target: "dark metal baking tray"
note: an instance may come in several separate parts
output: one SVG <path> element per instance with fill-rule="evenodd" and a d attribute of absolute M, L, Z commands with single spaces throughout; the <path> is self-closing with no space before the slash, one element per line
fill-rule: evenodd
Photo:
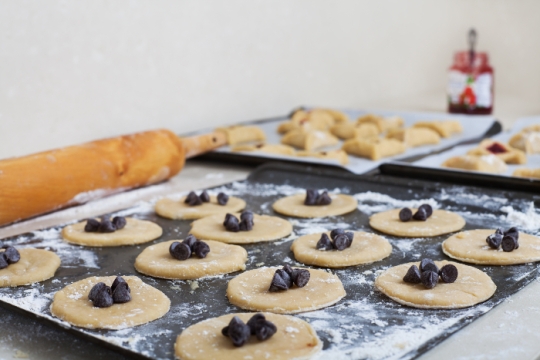
<path fill-rule="evenodd" d="M 52 239 L 61 226 L 5 239 L 3 243 L 21 246 L 46 247 L 61 254 L 63 262 L 54 279 L 31 286 L 0 289 L 0 304 L 36 317 L 48 323 L 63 327 L 68 331 L 131 356 L 141 358 L 173 358 L 173 345 L 178 334 L 185 328 L 204 319 L 242 310 L 231 305 L 225 296 L 227 282 L 238 273 L 197 281 L 198 288 L 193 290 L 189 282 L 156 279 L 138 274 L 132 267 L 136 256 L 149 245 L 167 240 L 182 238 L 188 233 L 190 221 L 170 220 L 157 217 L 148 203 L 119 213 L 157 222 L 164 230 L 163 236 L 147 245 L 109 248 L 88 248 L 66 245 L 60 240 Z M 323 358 L 372 358 L 393 357 L 409 359 L 425 352 L 453 333 L 488 311 L 509 296 L 520 290 L 537 276 L 538 264 L 498 267 L 483 266 L 477 267 L 490 275 L 499 288 L 494 296 L 486 302 L 468 309 L 454 310 L 420 310 L 399 305 L 373 289 L 373 283 L 377 272 L 392 266 L 426 257 L 444 259 L 439 245 L 446 236 L 423 239 L 402 239 L 386 236 L 394 247 L 390 257 L 379 262 L 332 271 L 338 275 L 344 284 L 348 295 L 336 305 L 320 311 L 296 315 L 311 322 L 324 344 Z M 402 178 L 385 175 L 367 176 L 354 175 L 344 170 L 284 164 L 266 164 L 253 172 L 245 182 L 232 183 L 218 189 L 243 198 L 247 201 L 248 209 L 258 213 L 274 214 L 270 205 L 278 198 L 306 187 L 335 189 L 352 194 L 381 194 L 379 202 L 364 198 L 359 207 L 361 211 L 326 219 L 306 220 L 292 219 L 296 235 L 347 223 L 351 228 L 369 231 L 368 212 L 383 206 L 391 207 L 384 195 L 396 200 L 435 199 L 441 207 L 462 213 L 467 221 L 466 229 L 511 225 L 493 216 L 504 215 L 497 208 L 497 203 L 485 198 L 504 199 L 505 206 L 523 209 L 529 202 L 540 200 L 539 196 L 519 191 L 499 190 L 481 187 L 457 186 L 448 183 Z M 147 283 L 164 292 L 172 301 L 171 311 L 161 319 L 129 330 L 87 330 L 70 326 L 51 317 L 49 308 L 52 297 L 56 291 L 73 282 L 87 277 L 113 274 L 138 275 Z M 244 246 L 248 252 L 247 270 L 265 266 L 296 264 L 289 248 L 294 236 L 287 240 Z M 480 200 L 474 201 L 462 194 L 476 194 Z M 96 258 L 94 266 L 88 259 L 90 252 Z"/>

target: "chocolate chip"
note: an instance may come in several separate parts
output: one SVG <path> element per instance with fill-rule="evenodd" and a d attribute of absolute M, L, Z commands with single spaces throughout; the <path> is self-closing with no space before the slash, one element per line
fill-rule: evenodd
<path fill-rule="evenodd" d="M 110 287 L 109 287 L 104 284 L 105 286 L 100 285 L 98 289 L 94 290 L 100 283 L 97 283 L 92 289 L 89 294 L 89 298 L 92 302 L 94 307 L 104 308 L 112 306 L 114 302 L 112 296 Z"/>
<path fill-rule="evenodd" d="M 245 344 L 248 340 L 251 334 L 250 327 L 244 323 L 235 315 L 230 322 L 227 328 L 227 336 L 231 339 L 234 346 L 239 347 Z"/>
<path fill-rule="evenodd" d="M 184 240 L 181 242 L 183 243 L 190 247 L 190 249 L 194 250 L 193 249 L 193 245 L 198 241 L 194 235 L 190 234 L 188 234 Z"/>
<path fill-rule="evenodd" d="M 221 330 L 222 335 L 228 337 L 228 332 L 229 326 L 224 326 L 226 327 L 222 328 L 222 332 Z"/>
<path fill-rule="evenodd" d="M 519 239 L 519 232 L 517 228 L 515 227 L 513 227 L 504 232 L 504 236 L 510 236 L 514 238 L 517 242 Z"/>
<path fill-rule="evenodd" d="M 197 206 L 202 205 L 203 202 L 202 201 L 199 196 L 195 195 L 196 196 L 190 196 L 191 194 L 191 192 L 189 196 L 188 194 L 189 200 L 187 203 L 189 206 Z"/>
<path fill-rule="evenodd" d="M 426 212 L 427 217 L 429 218 L 432 214 L 433 213 L 433 209 L 432 209 L 431 205 L 427 204 L 424 204 L 419 207 L 419 208 L 423 208 Z"/>
<path fill-rule="evenodd" d="M 306 196 L 304 201 L 304 205 L 306 205 L 311 206 L 316 205 L 319 194 L 317 190 L 311 189 L 307 189 L 306 192 Z"/>
<path fill-rule="evenodd" d="M 20 254 L 18 251 L 18 250 L 11 246 L 7 246 L 6 248 L 5 246 L 5 251 L 3 254 L 5 257 L 9 265 L 10 264 L 17 263 L 20 259 Z"/>
<path fill-rule="evenodd" d="M 323 233 L 320 238 L 316 245 L 316 247 L 318 250 L 325 251 L 333 250 L 333 245 L 331 241 L 326 233 Z"/>
<path fill-rule="evenodd" d="M 233 232 L 237 232 L 240 230 L 239 227 L 239 223 L 237 218 L 233 215 L 229 213 L 227 213 L 223 224 L 227 231 Z"/>
<path fill-rule="evenodd" d="M 217 196 L 217 200 L 218 204 L 223 206 L 226 205 L 229 199 L 229 196 L 224 193 L 220 192 Z"/>
<path fill-rule="evenodd" d="M 287 284 L 284 279 L 280 276 L 280 274 L 276 272 L 273 277 L 269 290 L 270 292 L 274 292 L 282 290 L 286 290 L 289 288 Z"/>
<path fill-rule="evenodd" d="M 184 203 L 189 204 L 195 201 L 197 201 L 198 197 L 195 192 L 191 191 L 186 197 L 184 201 Z"/>
<path fill-rule="evenodd" d="M 88 219 L 84 229 L 85 232 L 95 232 L 99 231 L 100 223 L 98 220 L 94 219 Z"/>
<path fill-rule="evenodd" d="M 354 233 L 352 232 L 345 232 L 345 234 L 347 237 L 349 241 L 348 242 L 347 247 L 350 247 L 352 244 L 352 242 L 354 238 Z"/>
<path fill-rule="evenodd" d="M 295 282 L 297 273 L 297 271 L 291 267 L 291 266 L 287 264 L 288 265 L 284 265 L 282 269 L 289 275 L 293 282 Z"/>
<path fill-rule="evenodd" d="M 331 204 L 332 200 L 328 194 L 327 191 L 325 191 L 317 197 L 316 205 L 327 205 Z"/>
<path fill-rule="evenodd" d="M 242 219 L 239 225 L 239 231 L 251 231 L 253 228 L 253 221 L 249 219 Z"/>
<path fill-rule="evenodd" d="M 208 244 L 202 241 L 196 241 L 193 246 L 193 251 L 197 257 L 201 258 L 205 258 L 210 251 L 210 248 Z"/>
<path fill-rule="evenodd" d="M 118 284 L 122 283 L 126 283 L 126 282 L 121 276 L 117 276 L 113 282 L 111 286 L 111 290 L 113 293 L 118 285 Z"/>
<path fill-rule="evenodd" d="M 408 208 L 402 208 L 399 213 L 399 217 L 400 221 L 405 222 L 407 222 L 411 220 L 412 218 L 412 210 Z"/>
<path fill-rule="evenodd" d="M 295 277 L 296 275 L 294 282 L 300 288 L 306 286 L 310 279 L 310 273 L 308 270 L 304 269 L 298 269 L 296 270 L 295 271 Z"/>
<path fill-rule="evenodd" d="M 450 264 L 446 264 L 448 265 L 445 265 L 440 269 L 439 274 L 443 282 L 447 283 L 451 283 L 455 282 L 458 276 L 458 270 L 455 265 Z"/>
<path fill-rule="evenodd" d="M 282 269 L 278 269 L 277 271 L 276 269 L 276 273 L 280 275 L 280 276 L 287 285 L 287 288 L 291 288 L 293 285 L 293 280 L 289 274 L 284 270 Z"/>
<path fill-rule="evenodd" d="M 336 236 L 334 240 L 334 246 L 337 250 L 341 251 L 345 249 L 349 246 L 349 239 L 347 235 L 343 234 L 340 234 Z"/>
<path fill-rule="evenodd" d="M 113 296 L 112 294 L 113 302 L 116 303 L 125 303 L 130 301 L 131 299 L 130 290 L 128 284 L 124 281 L 125 282 L 120 282 L 113 291 Z"/>
<path fill-rule="evenodd" d="M 438 273 L 439 270 L 435 263 L 430 259 L 423 259 L 420 264 L 420 270 L 422 273 L 428 271 L 432 271 L 436 273 Z"/>
<path fill-rule="evenodd" d="M 413 216 L 414 221 L 415 220 L 422 221 L 426 221 L 428 217 L 426 209 L 419 207 L 417 211 Z"/>
<path fill-rule="evenodd" d="M 127 223 L 125 218 L 123 217 L 117 216 L 112 219 L 113 226 L 114 225 L 117 231 L 125 227 Z"/>
<path fill-rule="evenodd" d="M 346 232 L 342 229 L 338 229 L 340 228 L 336 229 L 335 229 L 331 231 L 330 236 L 333 239 L 335 239 L 336 236 L 340 234 L 344 234 Z"/>
<path fill-rule="evenodd" d="M 423 271 L 421 277 L 421 281 L 424 286 L 425 287 L 429 289 L 433 288 L 437 285 L 439 276 L 437 272 L 431 271 Z"/>
<path fill-rule="evenodd" d="M 500 228 L 498 228 L 497 230 L 496 228 L 495 234 L 497 234 L 504 235 L 504 231 Z"/>
<path fill-rule="evenodd" d="M 253 220 L 253 213 L 250 211 L 243 211 L 240 216 L 240 220 L 248 220 L 252 222 Z"/>
<path fill-rule="evenodd" d="M 210 202 L 210 197 L 206 190 L 202 192 L 199 196 L 200 200 L 203 202 Z"/>
<path fill-rule="evenodd" d="M 404 282 L 410 283 L 417 284 L 421 282 L 421 274 L 419 269 L 416 265 L 412 265 L 408 270 L 406 274 L 403 279 Z"/>
<path fill-rule="evenodd" d="M 490 235 L 486 238 L 486 241 L 490 247 L 494 249 L 498 249 L 500 246 L 502 242 L 503 236 L 502 234 L 495 233 Z"/>
<path fill-rule="evenodd" d="M 277 331 L 277 327 L 272 323 L 271 322 L 266 320 L 261 320 L 263 321 L 259 321 L 255 331 L 256 336 L 259 341 L 263 341 L 268 339 L 274 335 Z"/>
<path fill-rule="evenodd" d="M 185 260 L 191 257 L 191 249 L 187 244 L 174 241 L 176 242 L 171 243 L 170 247 L 169 248 L 169 252 L 171 256 L 178 260 Z"/>
<path fill-rule="evenodd" d="M 0 253 L 0 269 L 4 269 L 4 268 L 8 267 L 9 263 L 8 264 L 7 259 L 4 253 Z"/>
<path fill-rule="evenodd" d="M 257 328 L 259 327 L 261 322 L 266 321 L 264 314 L 260 313 L 256 313 L 258 314 L 253 315 L 247 323 L 247 324 L 250 328 L 250 332 L 254 335 Z"/>
<path fill-rule="evenodd" d="M 502 249 L 506 252 L 510 252 L 517 248 L 518 246 L 518 242 L 513 236 L 505 235 L 502 240 L 501 245 Z"/>
<path fill-rule="evenodd" d="M 109 219 L 105 218 L 103 218 L 100 225 L 99 230 L 100 233 L 111 233 L 117 230 L 116 229 L 116 228 Z"/>
<path fill-rule="evenodd" d="M 104 283 L 103 282 L 99 282 L 93 286 L 90 291 L 88 297 L 89 300 L 93 301 L 98 293 L 102 291 L 107 291 L 108 286 Z"/>

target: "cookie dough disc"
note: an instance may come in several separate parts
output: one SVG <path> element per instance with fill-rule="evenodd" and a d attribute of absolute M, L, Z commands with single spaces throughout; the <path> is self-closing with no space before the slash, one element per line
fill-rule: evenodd
<path fill-rule="evenodd" d="M 302 218 L 317 218 L 341 215 L 354 211 L 357 206 L 357 200 L 352 196 L 341 194 L 329 194 L 332 200 L 331 205 L 317 206 L 310 206 L 304 205 L 305 194 L 297 194 L 277 200 L 273 205 L 274 211 L 284 215 Z"/>
<path fill-rule="evenodd" d="M 187 328 L 178 336 L 175 345 L 175 354 L 177 358 L 184 360 L 198 360 L 215 359 L 226 360 L 249 359 L 270 359 L 275 360 L 298 359 L 309 359 L 322 349 L 322 344 L 313 328 L 305 321 L 291 316 L 268 313 L 264 313 L 266 319 L 276 325 L 277 331 L 272 337 L 264 341 L 257 340 L 256 336 L 252 335 L 246 344 L 241 347 L 235 347 L 229 338 L 222 335 L 221 330 L 228 325 L 233 316 L 238 316 L 245 324 L 255 313 L 235 313 L 205 320 Z"/>
<path fill-rule="evenodd" d="M 225 244 L 221 242 L 206 240 L 204 241 L 210 246 L 210 251 L 205 258 L 200 258 L 195 255 L 188 259 L 183 261 L 175 259 L 170 255 L 169 250 L 171 243 L 183 240 L 172 240 L 147 247 L 136 259 L 135 264 L 136 271 L 153 277 L 169 279 L 180 279 L 184 280 L 193 279 L 197 279 L 203 277 L 224 274 L 236 271 L 245 270 L 245 263 L 247 259 L 247 253 L 245 249 L 239 246 Z"/>
<path fill-rule="evenodd" d="M 227 231 L 223 225 L 224 218 L 224 214 L 220 214 L 207 217 L 197 220 L 192 223 L 192 227 L 190 233 L 199 239 L 205 240 L 208 239 L 229 243 L 244 244 L 276 240 L 288 236 L 292 231 L 292 225 L 286 220 L 272 216 L 254 214 L 254 225 L 252 231 L 247 231 L 231 232 Z M 241 214 L 235 214 L 238 219 Z"/>
<path fill-rule="evenodd" d="M 432 237 L 457 231 L 464 227 L 466 221 L 459 215 L 450 211 L 440 210 L 433 210 L 433 214 L 425 221 L 421 221 L 411 220 L 407 222 L 400 221 L 399 216 L 400 208 L 391 210 L 375 214 L 370 217 L 370 226 L 375 229 L 386 234 L 403 237 Z M 411 209 L 414 214 L 418 209 Z"/>
<path fill-rule="evenodd" d="M 109 276 L 107 277 L 92 277 L 70 284 L 55 294 L 51 308 L 51 314 L 75 326 L 93 329 L 122 329 L 137 326 L 160 318 L 168 312 L 170 307 L 170 300 L 165 294 L 151 286 L 144 283 L 137 276 L 123 276 L 131 290 L 131 301 L 121 304 L 114 304 L 110 307 L 104 308 L 93 307 L 92 302 L 87 298 L 92 287 L 99 282 L 103 282 L 110 287 L 117 276 Z"/>
<path fill-rule="evenodd" d="M 309 269 L 310 279 L 307 285 L 301 288 L 294 286 L 290 290 L 276 292 L 272 292 L 268 290 L 277 267 L 265 267 L 242 273 L 229 282 L 227 290 L 227 297 L 231 303 L 241 308 L 254 311 L 267 311 L 275 313 L 290 314 L 311 311 L 327 307 L 336 303 L 346 295 L 346 293 L 340 280 L 337 276 L 322 270 Z"/>
<path fill-rule="evenodd" d="M 446 261 L 434 261 L 439 268 L 447 264 L 452 264 L 458 268 L 458 279 L 453 283 L 445 283 L 440 280 L 438 284 L 432 289 L 427 289 L 421 284 L 412 284 L 404 282 L 403 278 L 412 264 L 413 265 L 421 266 L 419 262 L 409 263 L 396 266 L 387 270 L 378 277 L 375 282 L 376 288 L 396 302 L 409 306 L 418 308 L 441 309 L 451 309 L 468 307 L 485 301 L 491 297 L 495 292 L 496 286 L 488 275 L 476 268 L 458 263 Z"/>
<path fill-rule="evenodd" d="M 87 246 L 103 247 L 140 244 L 156 239 L 162 235 L 162 228 L 153 222 L 131 218 L 126 218 L 126 225 L 124 228 L 111 233 L 85 232 L 84 228 L 87 222 L 85 221 L 72 225 L 66 226 L 62 231 L 62 236 L 64 240 L 70 243 Z"/>
<path fill-rule="evenodd" d="M 178 201 L 176 201 L 166 198 L 160 199 L 155 206 L 155 210 L 157 214 L 163 217 L 173 219 L 197 219 L 216 214 L 222 214 L 238 212 L 244 209 L 246 205 L 245 201 L 239 198 L 230 196 L 226 205 L 218 205 L 216 196 L 210 196 L 210 202 L 195 206 L 191 206 L 185 203 L 184 204 L 185 197 Z"/>
<path fill-rule="evenodd" d="M 341 251 L 336 250 L 322 251 L 317 249 L 316 245 L 322 234 L 320 233 L 303 236 L 295 240 L 291 247 L 297 261 L 310 265 L 314 265 L 324 267 L 336 268 L 370 263 L 381 260 L 389 256 L 392 252 L 392 248 L 389 242 L 382 237 L 375 234 L 363 232 L 354 232 L 354 238 L 351 247 Z M 330 231 L 326 233 L 330 237 Z"/>
<path fill-rule="evenodd" d="M 17 249 L 20 254 L 20 259 L 17 263 L 11 264 L 7 267 L 0 270 L 0 287 L 14 287 L 22 285 L 26 285 L 46 280 L 53 277 L 61 262 L 59 257 L 54 252 L 38 249 L 27 248 L 23 249 Z"/>
<path fill-rule="evenodd" d="M 486 242 L 486 238 L 490 235 L 495 233 L 495 229 L 492 230 L 486 229 L 484 230 L 474 230 L 461 232 L 450 237 L 442 243 L 443 252 L 450 257 L 455 259 L 474 264 L 491 265 L 508 265 L 521 264 L 531 262 L 540 261 L 540 238 L 523 233 L 519 233 L 519 248 L 510 252 L 505 252 L 500 248 L 497 250 L 490 248 Z"/>

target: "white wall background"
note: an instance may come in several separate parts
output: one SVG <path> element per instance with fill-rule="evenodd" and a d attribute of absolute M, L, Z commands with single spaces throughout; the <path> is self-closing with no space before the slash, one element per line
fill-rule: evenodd
<path fill-rule="evenodd" d="M 446 74 L 454 51 L 466 48 L 466 33 L 472 25 L 479 31 L 479 50 L 488 50 L 496 73 L 496 109 L 500 116 L 521 116 L 540 113 L 540 1 L 465 0 L 441 1 L 424 0 L 340 1 L 305 0 L 293 1 L 220 0 L 210 1 L 2 1 L 0 5 L 0 158 L 16 156 L 104 137 L 161 127 L 169 128 L 179 133 L 233 122 L 284 114 L 299 103 L 341 107 L 379 107 L 445 111 Z"/>

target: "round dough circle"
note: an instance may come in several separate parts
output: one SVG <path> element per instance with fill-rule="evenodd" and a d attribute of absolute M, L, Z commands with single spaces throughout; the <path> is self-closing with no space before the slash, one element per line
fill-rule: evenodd
<path fill-rule="evenodd" d="M 304 205 L 305 194 L 299 194 L 295 195 L 289 196 L 280 199 L 273 203 L 273 210 L 284 215 L 302 218 L 317 218 L 341 215 L 354 211 L 357 207 L 357 200 L 352 196 L 341 194 L 329 194 L 332 200 L 331 204 L 323 206 L 310 206 Z"/>
<path fill-rule="evenodd" d="M 510 252 L 505 252 L 500 248 L 497 250 L 490 248 L 486 242 L 486 238 L 490 235 L 495 233 L 495 229 L 491 230 L 487 229 L 481 229 L 461 232 L 450 237 L 442 243 L 443 252 L 450 257 L 455 259 L 474 264 L 491 265 L 508 265 L 521 264 L 531 262 L 540 261 L 540 238 L 538 237 L 523 233 L 519 233 L 519 248 Z"/>
<path fill-rule="evenodd" d="M 384 259 L 390 255 L 392 251 L 392 247 L 386 239 L 378 235 L 370 233 L 354 231 L 354 237 L 351 247 L 341 251 L 334 250 L 326 251 L 317 250 L 316 245 L 322 235 L 321 233 L 306 235 L 299 238 L 294 241 L 291 247 L 296 260 L 305 264 L 314 265 L 324 267 L 336 268 L 363 264 L 367 264 Z M 325 233 L 330 237 L 330 232 Z"/>
<path fill-rule="evenodd" d="M 29 248 L 18 249 L 20 255 L 20 259 L 17 263 L 11 264 L 7 267 L 0 270 L 0 287 L 13 287 L 31 284 L 49 279 L 54 276 L 61 263 L 60 259 L 55 253 L 46 250 Z"/>
<path fill-rule="evenodd" d="M 85 221 L 72 225 L 66 226 L 62 231 L 62 236 L 65 241 L 80 245 L 96 247 L 103 247 L 140 244 L 156 239 L 162 235 L 162 228 L 153 222 L 131 218 L 126 218 L 126 225 L 123 229 L 110 233 L 87 232 L 83 231 L 87 221 Z"/>
<path fill-rule="evenodd" d="M 92 287 L 99 282 L 103 282 L 109 286 L 113 283 L 116 276 L 90 277 L 71 284 L 56 293 L 51 306 L 51 314 L 75 326 L 92 329 L 122 329 L 144 324 L 162 317 L 170 310 L 170 300 L 165 294 L 151 286 L 144 283 L 137 276 L 123 276 L 131 290 L 131 301 L 121 304 L 115 304 L 110 307 L 104 308 L 93 307 L 92 302 L 87 298 Z"/>
<path fill-rule="evenodd" d="M 177 338 L 175 345 L 175 356 L 183 360 L 196 360 L 215 359 L 226 360 L 249 359 L 271 359 L 275 360 L 298 359 L 309 359 L 322 349 L 322 344 L 313 328 L 307 322 L 291 316 L 268 313 L 264 313 L 266 319 L 276 325 L 277 331 L 272 337 L 264 341 L 259 341 L 253 334 L 246 344 L 241 347 L 235 347 L 229 338 L 222 335 L 221 330 L 228 325 L 233 316 L 238 316 L 245 324 L 255 313 L 236 313 L 208 319 L 193 325 L 184 330 Z"/>
<path fill-rule="evenodd" d="M 200 219 L 193 222 L 190 233 L 199 239 L 205 240 L 207 239 L 230 243 L 243 244 L 277 240 L 287 236 L 292 232 L 292 224 L 286 220 L 272 216 L 254 214 L 254 225 L 251 231 L 228 232 L 223 225 L 225 214 L 219 214 Z M 233 214 L 239 219 L 240 214 Z"/>
<path fill-rule="evenodd" d="M 450 233 L 462 229 L 465 225 L 465 221 L 459 214 L 444 210 L 434 210 L 432 215 L 425 221 L 419 221 L 413 220 L 406 222 L 400 221 L 399 216 L 400 209 L 394 209 L 372 215 L 369 222 L 371 227 L 386 234 L 403 237 L 430 237 Z M 414 214 L 418 209 L 411 209 Z"/>
<path fill-rule="evenodd" d="M 448 284 L 441 281 L 432 289 L 427 289 L 421 284 L 412 284 L 404 282 L 403 278 L 407 272 L 411 265 L 415 265 L 420 266 L 419 262 L 408 263 L 396 266 L 387 270 L 378 277 L 375 282 L 376 288 L 396 302 L 409 306 L 418 308 L 435 309 L 452 309 L 469 307 L 487 300 L 495 293 L 496 286 L 489 276 L 476 268 L 458 263 L 446 261 L 434 261 L 439 268 L 447 264 L 452 264 L 458 268 L 458 277 L 456 281 Z"/>
<path fill-rule="evenodd" d="M 290 290 L 276 292 L 272 292 L 268 290 L 277 267 L 266 267 L 258 269 L 247 271 L 230 280 L 227 289 L 227 297 L 231 303 L 241 308 L 253 311 L 267 311 L 275 313 L 290 314 L 311 311 L 327 307 L 336 303 L 346 295 L 341 281 L 337 276 L 323 270 L 309 269 L 310 279 L 307 285 L 301 288 L 294 286 Z"/>
<path fill-rule="evenodd" d="M 141 273 L 154 277 L 169 279 L 179 279 L 183 280 L 196 279 L 203 277 L 224 274 L 242 270 L 245 270 L 245 263 L 247 260 L 247 253 L 245 249 L 239 246 L 226 244 L 221 242 L 206 240 L 204 241 L 210 246 L 210 251 L 205 258 L 199 258 L 194 255 L 189 259 L 181 261 L 174 258 L 170 255 L 169 250 L 171 243 L 183 240 L 172 240 L 147 247 L 135 260 L 135 269 Z"/>
<path fill-rule="evenodd" d="M 210 196 L 210 202 L 195 206 L 190 206 L 184 202 L 186 195 L 178 201 L 176 201 L 166 198 L 160 199 L 155 206 L 155 210 L 157 214 L 163 217 L 171 219 L 197 219 L 216 214 L 222 214 L 238 212 L 244 209 L 246 205 L 245 201 L 239 198 L 230 196 L 227 204 L 222 206 L 217 203 L 217 196 Z"/>

